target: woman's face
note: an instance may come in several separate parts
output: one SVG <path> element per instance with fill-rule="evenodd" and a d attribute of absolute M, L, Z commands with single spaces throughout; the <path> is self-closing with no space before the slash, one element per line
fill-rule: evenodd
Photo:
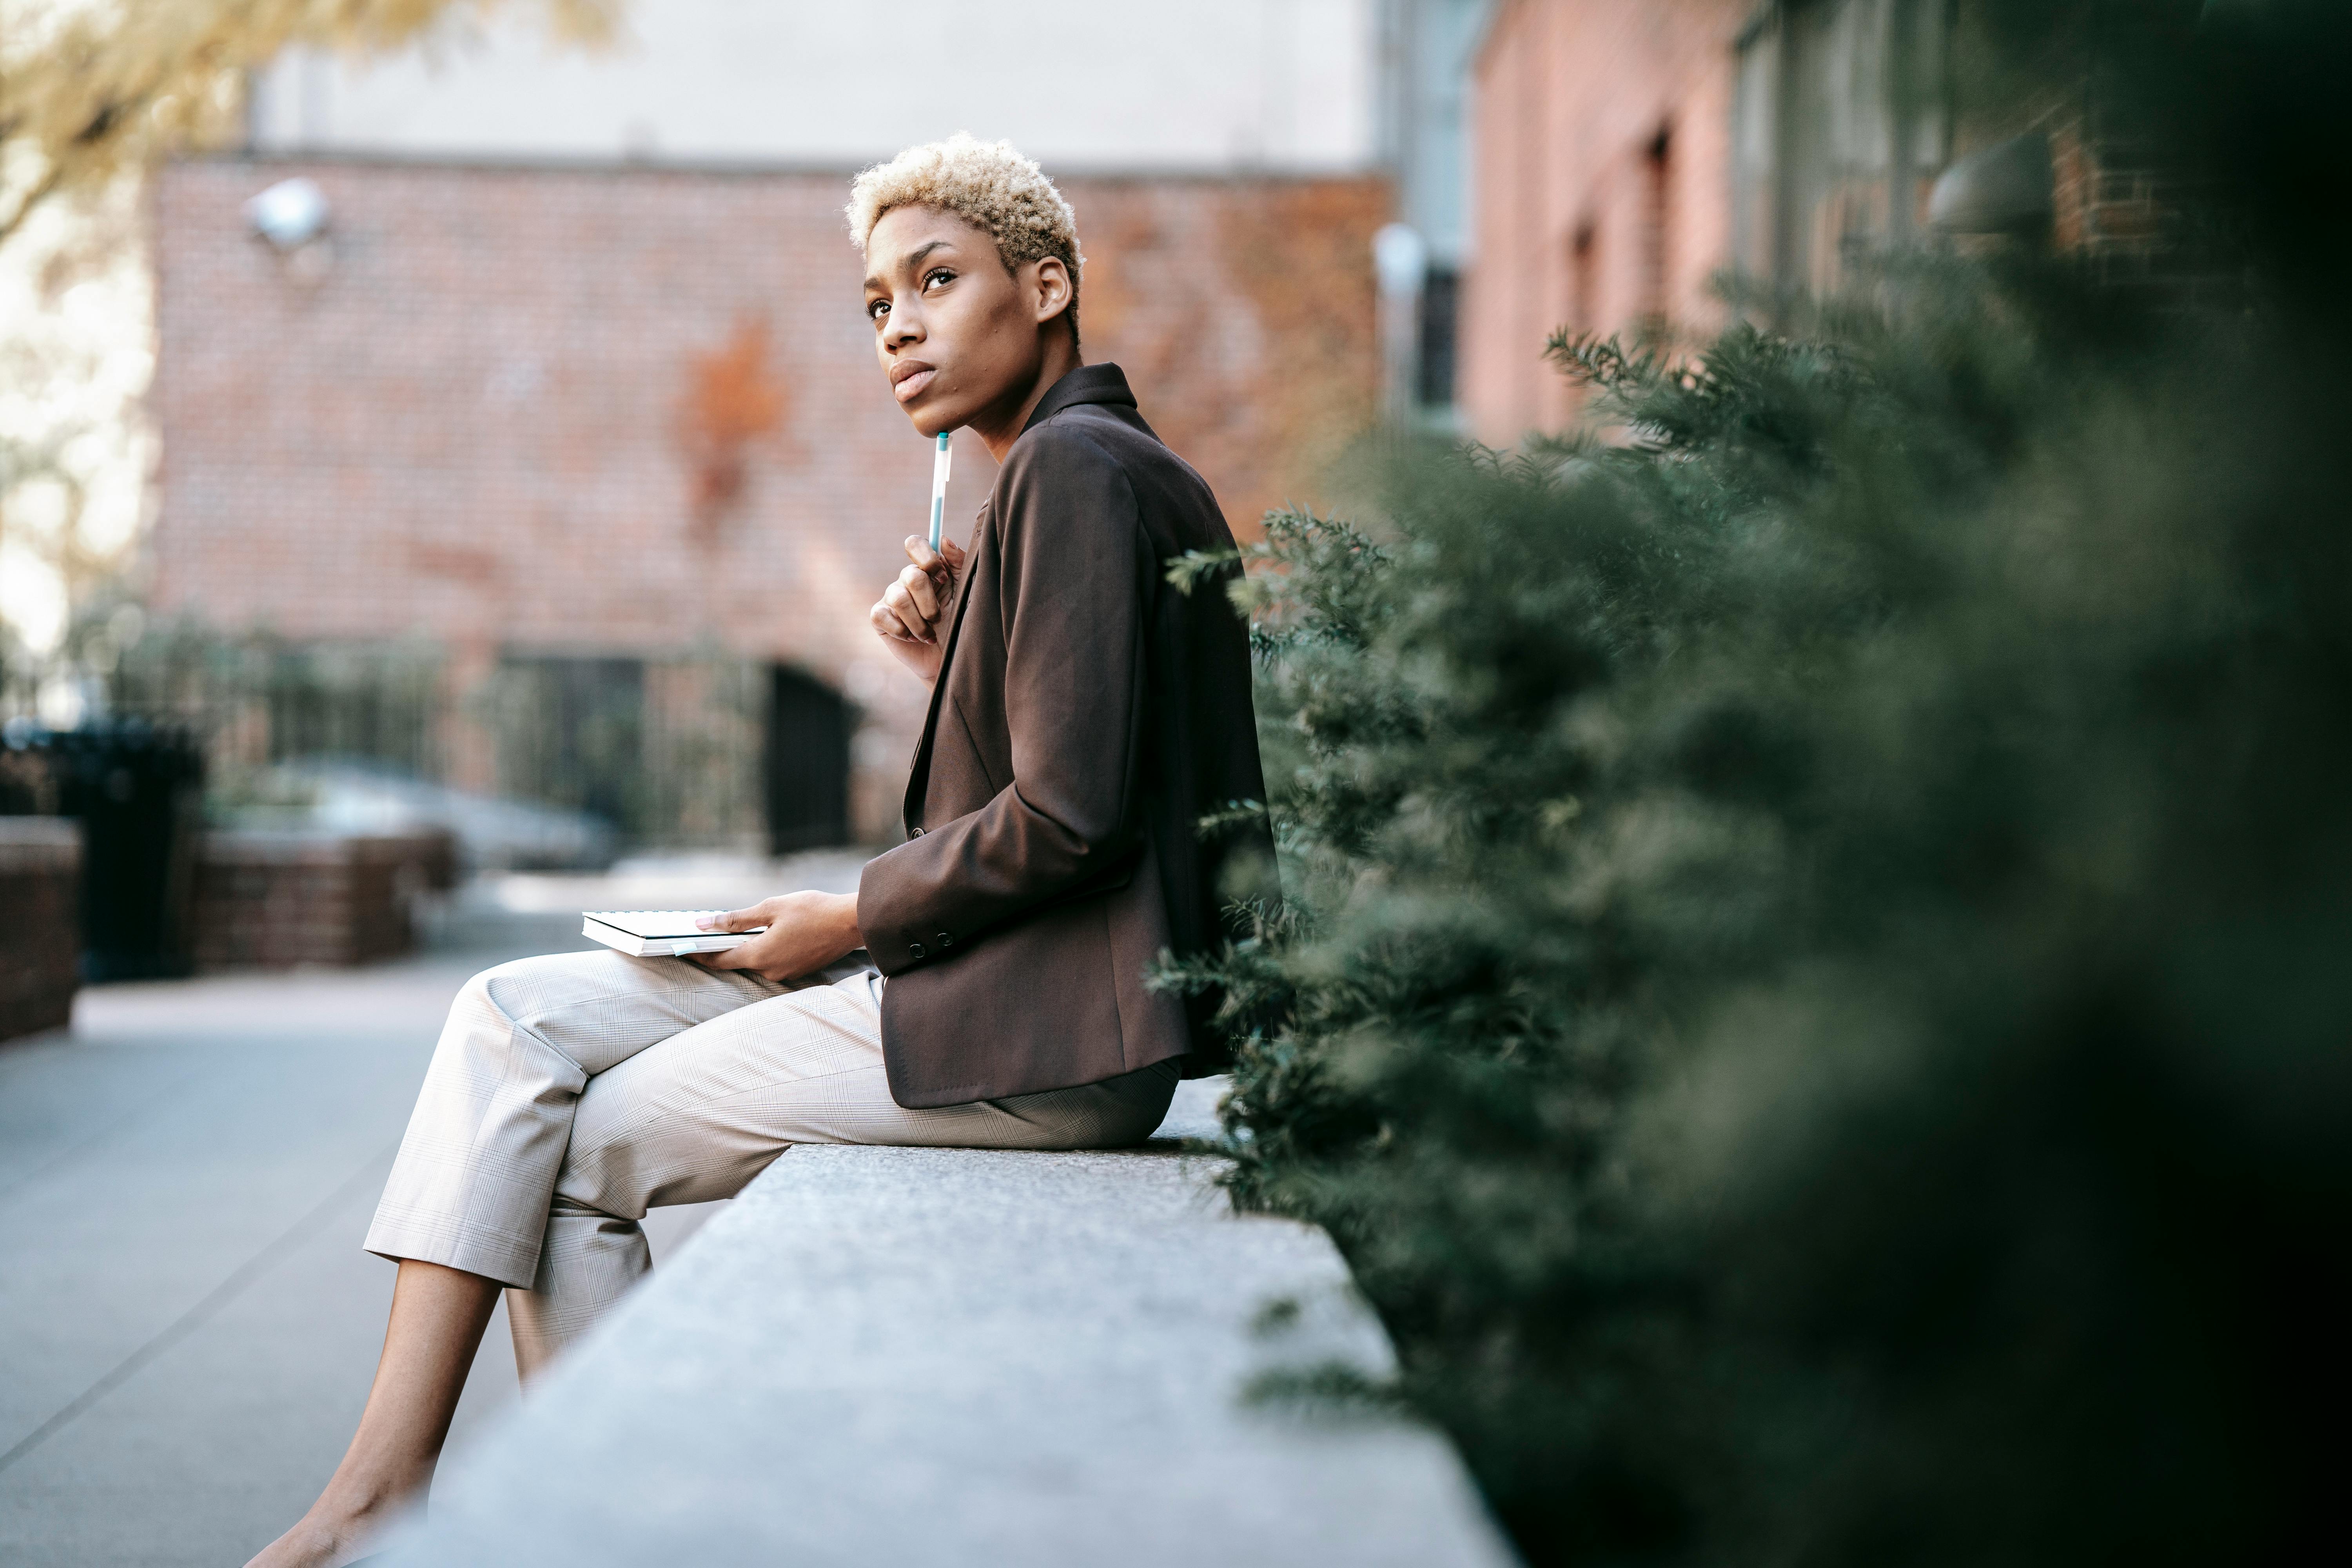
<path fill-rule="evenodd" d="M 1019 408 L 1039 374 L 1044 353 L 1039 325 L 1066 307 L 1070 297 L 1066 269 L 1057 258 L 1028 262 L 1008 271 L 987 233 L 942 210 L 901 205 L 877 221 L 868 238 L 865 307 L 874 327 L 877 358 L 900 405 L 921 434 L 930 436 Z"/>

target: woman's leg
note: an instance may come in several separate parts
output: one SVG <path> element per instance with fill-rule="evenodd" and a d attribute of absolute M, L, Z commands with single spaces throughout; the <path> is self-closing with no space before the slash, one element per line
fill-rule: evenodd
<path fill-rule="evenodd" d="M 533 1279 L 557 1173 L 570 1141 L 574 1106 L 591 1079 L 676 1034 L 780 993 L 783 988 L 741 971 L 714 972 L 678 959 L 637 959 L 602 950 L 524 960 L 486 971 L 467 983 L 455 1002 L 365 1241 L 368 1249 L 395 1259 L 422 1259 L 526 1288 Z"/>
<path fill-rule="evenodd" d="M 499 1288 L 531 1282 L 578 1093 L 595 1073 L 702 1021 L 777 994 L 779 987 L 741 973 L 714 973 L 677 960 L 637 960 L 602 951 L 520 961 L 475 975 L 455 1001 L 366 1244 L 401 1264 L 385 1344 L 361 1426 L 342 1464 L 308 1515 L 253 1562 L 267 1568 L 327 1568 L 356 1555 L 363 1536 L 428 1480 Z"/>
<path fill-rule="evenodd" d="M 355 1436 L 333 1476 L 303 1519 L 252 1560 L 247 1568 L 331 1568 L 360 1554 L 368 1540 L 408 1498 L 428 1483 L 478 1346 L 498 1299 L 499 1282 L 478 1275 L 415 1259 L 400 1264 L 383 1354 Z"/>
<path fill-rule="evenodd" d="M 1163 1119 L 1177 1079 L 1173 1061 L 1081 1088 L 935 1110 L 901 1109 L 889 1094 L 880 1037 L 878 976 L 859 975 L 774 996 L 688 1029 L 593 1078 L 579 1100 L 532 1289 L 509 1291 L 507 1305 L 520 1366 L 535 1367 L 588 1330 L 642 1272 L 643 1241 L 637 1225 L 647 1208 L 732 1196 L 793 1143 L 856 1143 L 1037 1150 L 1119 1147 L 1146 1140 Z"/>

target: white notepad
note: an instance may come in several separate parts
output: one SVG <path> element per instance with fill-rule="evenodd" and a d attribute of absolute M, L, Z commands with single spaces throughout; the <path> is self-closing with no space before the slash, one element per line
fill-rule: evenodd
<path fill-rule="evenodd" d="M 698 918 L 723 914 L 724 910 L 677 910 L 585 911 L 582 934 L 631 956 L 677 956 L 724 951 L 740 944 L 765 928 L 738 932 L 705 931 L 697 928 Z"/>

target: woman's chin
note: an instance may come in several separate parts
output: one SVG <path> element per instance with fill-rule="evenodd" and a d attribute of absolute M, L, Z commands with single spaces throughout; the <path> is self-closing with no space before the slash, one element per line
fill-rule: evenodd
<path fill-rule="evenodd" d="M 942 432 L 958 428 L 963 422 L 945 400 L 933 398 L 903 406 L 911 424 L 919 434 L 926 437 L 932 437 Z"/>

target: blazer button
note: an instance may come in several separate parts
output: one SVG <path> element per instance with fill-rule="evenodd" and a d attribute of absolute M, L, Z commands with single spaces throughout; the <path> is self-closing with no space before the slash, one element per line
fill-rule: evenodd
<path fill-rule="evenodd" d="M 927 951 L 924 945 L 918 942 L 909 944 L 909 952 L 910 957 L 916 960 L 920 960 L 926 956 Z"/>
<path fill-rule="evenodd" d="M 949 933 L 942 931 L 936 934 L 937 944 L 942 951 L 952 945 L 952 939 Z"/>

